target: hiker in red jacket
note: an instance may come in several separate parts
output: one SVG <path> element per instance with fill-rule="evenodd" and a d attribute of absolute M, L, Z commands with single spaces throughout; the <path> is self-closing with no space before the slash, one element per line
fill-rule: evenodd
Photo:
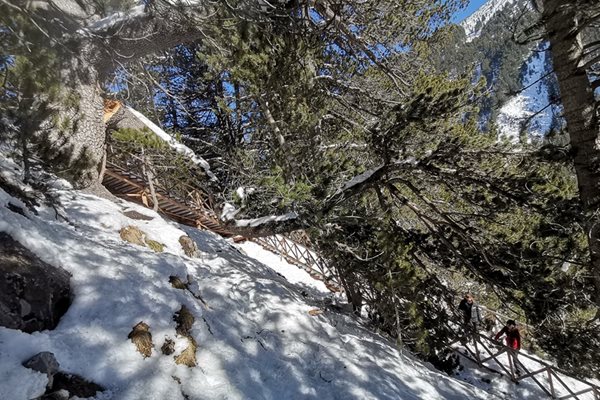
<path fill-rule="evenodd" d="M 504 334 L 506 334 L 506 345 L 510 348 L 517 351 L 521 349 L 521 338 L 519 330 L 516 325 L 516 322 L 513 320 L 508 320 L 505 325 L 495 336 L 495 340 L 498 341 L 500 337 Z"/>
<path fill-rule="evenodd" d="M 506 334 L 506 346 L 518 352 L 521 348 L 521 337 L 520 332 L 514 320 L 508 320 L 505 325 L 495 336 L 495 340 L 498 341 L 502 335 Z M 516 368 L 516 374 L 520 376 L 520 371 L 518 367 L 518 355 L 515 351 L 513 354 L 514 360 L 514 364 Z"/>

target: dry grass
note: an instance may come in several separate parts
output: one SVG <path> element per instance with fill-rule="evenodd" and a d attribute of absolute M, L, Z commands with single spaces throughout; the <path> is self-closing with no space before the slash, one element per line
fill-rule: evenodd
<path fill-rule="evenodd" d="M 148 325 L 142 321 L 141 321 L 133 327 L 131 332 L 128 334 L 128 338 L 134 343 L 138 351 L 146 358 L 151 356 L 153 347 L 152 336 L 149 329 Z"/>
<path fill-rule="evenodd" d="M 196 356 L 197 344 L 195 340 L 190 336 L 187 337 L 188 343 L 188 347 L 184 350 L 177 356 L 175 358 L 175 363 L 181 365 L 185 365 L 189 367 L 194 367 L 197 365 Z"/>
<path fill-rule="evenodd" d="M 123 228 L 119 231 L 120 237 L 124 240 L 130 243 L 136 244 L 141 246 L 145 246 L 144 237 L 145 233 L 135 226 L 130 225 Z"/>

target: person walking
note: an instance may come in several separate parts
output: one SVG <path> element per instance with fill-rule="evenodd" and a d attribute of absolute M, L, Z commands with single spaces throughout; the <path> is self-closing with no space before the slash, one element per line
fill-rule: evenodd
<path fill-rule="evenodd" d="M 479 325 L 483 322 L 479 305 L 476 303 L 473 295 L 468 292 L 460 303 L 458 308 L 462 312 L 463 316 L 463 326 L 467 337 L 476 335 L 479 329 Z"/>
<path fill-rule="evenodd" d="M 511 319 L 508 319 L 504 327 L 495 335 L 494 339 L 497 341 L 504 335 L 506 335 L 505 342 L 506 342 L 506 346 L 512 349 L 512 356 L 516 374 L 520 376 L 520 370 L 518 367 L 518 352 L 521 348 L 521 337 L 519 329 L 515 321 Z"/>

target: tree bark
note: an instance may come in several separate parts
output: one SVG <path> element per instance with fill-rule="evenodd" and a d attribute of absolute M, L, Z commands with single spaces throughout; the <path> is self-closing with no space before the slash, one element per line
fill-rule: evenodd
<path fill-rule="evenodd" d="M 595 112 L 595 103 L 593 90 L 585 70 L 578 66 L 583 54 L 583 45 L 575 3 L 569 3 L 562 0 L 543 0 L 543 15 L 550 44 L 554 68 L 559 84 L 559 88 L 573 156 L 580 197 L 586 216 L 587 223 L 585 227 L 587 235 L 591 260 L 592 272 L 596 289 L 595 302 L 600 306 L 600 142 L 598 122 Z M 590 6 L 596 2 L 587 0 Z"/>

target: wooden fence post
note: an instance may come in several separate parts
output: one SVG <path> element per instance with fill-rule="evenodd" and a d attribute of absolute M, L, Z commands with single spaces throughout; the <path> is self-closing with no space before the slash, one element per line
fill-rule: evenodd
<path fill-rule="evenodd" d="M 477 344 L 479 339 L 477 336 L 477 332 L 474 332 L 473 336 L 474 348 L 475 346 L 476 359 L 479 366 L 483 365 L 482 364 L 481 361 L 480 352 Z"/>
<path fill-rule="evenodd" d="M 554 388 L 552 375 L 551 370 L 548 366 L 546 369 L 546 370 L 549 382 L 551 394 L 552 399 L 556 399 L 556 393 Z"/>

